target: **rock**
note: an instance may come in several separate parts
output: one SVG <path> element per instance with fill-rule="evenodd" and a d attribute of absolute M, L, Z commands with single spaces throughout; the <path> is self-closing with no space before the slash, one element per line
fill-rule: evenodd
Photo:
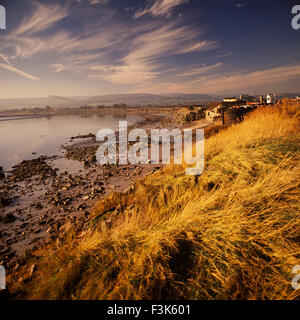
<path fill-rule="evenodd" d="M 6 197 L 2 195 L 2 197 L 0 194 L 0 208 L 2 208 L 9 205 L 11 201 Z"/>
<path fill-rule="evenodd" d="M 13 180 L 11 181 L 23 181 L 36 175 L 41 175 L 42 179 L 46 179 L 50 176 L 55 172 L 46 162 L 47 157 L 40 156 L 39 158 L 31 160 L 26 160 L 22 161 L 19 165 L 13 167 L 11 179 Z"/>
<path fill-rule="evenodd" d="M 192 109 L 190 110 L 186 108 L 183 108 L 178 111 L 175 117 L 175 120 L 180 123 L 183 124 L 188 123 L 192 121 L 198 120 L 204 117 L 205 117 L 205 113 L 204 108 L 201 108 L 196 111 Z"/>
<path fill-rule="evenodd" d="M 11 247 L 7 247 L 6 249 L 0 250 L 0 256 L 3 256 L 9 253 L 10 251 L 11 253 Z"/>
<path fill-rule="evenodd" d="M 20 228 L 22 228 L 23 229 L 29 226 L 29 223 L 26 222 L 22 224 L 21 223 Z"/>
<path fill-rule="evenodd" d="M 3 222 L 7 224 L 7 223 L 11 223 L 15 221 L 16 219 L 16 217 L 11 213 L 6 214 L 4 217 L 2 217 L 0 215 L 0 221 L 2 220 Z"/>
<path fill-rule="evenodd" d="M 9 253 L 4 256 L 5 260 L 11 259 L 12 258 L 16 256 L 16 252 L 14 251 L 13 251 Z"/>
<path fill-rule="evenodd" d="M 44 218 L 43 220 L 39 221 L 39 225 L 42 226 L 46 224 L 46 220 Z"/>
<path fill-rule="evenodd" d="M 72 137 L 71 136 L 71 140 L 77 139 L 92 138 L 96 138 L 96 136 L 94 134 L 90 133 L 86 135 L 80 135 Z"/>
<path fill-rule="evenodd" d="M 43 209 L 43 205 L 41 203 L 37 203 L 35 206 L 35 208 L 39 210 Z"/>

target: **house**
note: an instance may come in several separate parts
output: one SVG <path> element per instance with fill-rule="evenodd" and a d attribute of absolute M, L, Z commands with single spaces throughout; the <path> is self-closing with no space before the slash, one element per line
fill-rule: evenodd
<path fill-rule="evenodd" d="M 235 97 L 225 97 L 223 100 L 223 102 L 228 103 L 234 103 L 239 101 L 240 100 Z"/>
<path fill-rule="evenodd" d="M 223 103 L 222 103 L 224 107 L 231 107 L 235 105 L 242 105 L 240 104 L 244 105 L 245 103 L 245 101 L 243 100 L 241 100 L 235 97 L 226 97 L 223 99 Z"/>
<path fill-rule="evenodd" d="M 267 104 L 275 104 L 276 102 L 276 98 L 274 94 L 268 94 L 267 97 Z"/>
<path fill-rule="evenodd" d="M 295 102 L 300 102 L 300 97 L 297 96 L 296 98 L 292 99 L 290 99 L 290 101 Z"/>
<path fill-rule="evenodd" d="M 214 108 L 211 110 L 206 110 L 206 118 L 210 120 L 214 120 L 213 121 L 218 119 L 221 118 L 222 114 L 222 110 L 223 106 L 222 105 L 218 105 L 218 106 Z"/>
<path fill-rule="evenodd" d="M 249 102 L 253 103 L 257 103 L 258 101 L 256 97 L 255 96 L 251 96 L 246 94 L 241 94 L 240 96 L 240 100 L 244 101 L 248 103 Z"/>

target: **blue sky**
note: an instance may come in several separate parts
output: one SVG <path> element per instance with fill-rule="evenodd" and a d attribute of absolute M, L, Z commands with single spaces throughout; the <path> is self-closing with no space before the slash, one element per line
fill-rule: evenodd
<path fill-rule="evenodd" d="M 291 10 L 298 1 L 276 0 L 147 0 L 0 0 L 0 4 L 6 8 L 7 18 L 7 30 L 0 30 L 0 98 L 30 97 L 54 95 L 67 96 L 95 95 L 121 93 L 155 93 L 159 94 L 180 93 L 205 93 L 212 94 L 286 92 L 300 92 L 300 31 L 293 30 L 291 26 L 292 15 Z"/>

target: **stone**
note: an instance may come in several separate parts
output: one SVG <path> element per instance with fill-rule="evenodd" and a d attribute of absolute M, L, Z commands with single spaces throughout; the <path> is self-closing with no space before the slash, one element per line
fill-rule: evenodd
<path fill-rule="evenodd" d="M 10 203 L 10 199 L 9 199 L 4 196 L 0 196 L 0 208 L 2 208 L 9 205 Z"/>
<path fill-rule="evenodd" d="M 6 214 L 4 217 L 2 217 L 0 215 L 0 221 L 2 220 L 3 222 L 7 224 L 7 223 L 11 223 L 15 221 L 16 219 L 16 217 L 11 213 Z"/>

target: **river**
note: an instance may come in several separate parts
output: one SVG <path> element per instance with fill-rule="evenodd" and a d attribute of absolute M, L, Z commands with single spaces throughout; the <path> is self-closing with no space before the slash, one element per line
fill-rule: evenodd
<path fill-rule="evenodd" d="M 39 157 L 41 155 L 49 156 L 61 153 L 62 149 L 61 146 L 69 142 L 72 136 L 83 135 L 91 133 L 96 134 L 99 129 L 109 128 L 115 130 L 118 128 L 119 121 L 124 120 L 128 120 L 128 125 L 132 125 L 137 121 L 143 120 L 141 116 L 131 115 L 127 115 L 124 113 L 98 113 L 97 115 L 85 116 L 70 115 L 42 117 L 38 118 L 29 117 L 25 117 L 20 118 L 12 116 L 6 117 L 1 117 L 0 126 L 0 165 L 6 170 L 10 170 L 12 166 L 16 165 L 23 160 L 28 160 Z"/>

